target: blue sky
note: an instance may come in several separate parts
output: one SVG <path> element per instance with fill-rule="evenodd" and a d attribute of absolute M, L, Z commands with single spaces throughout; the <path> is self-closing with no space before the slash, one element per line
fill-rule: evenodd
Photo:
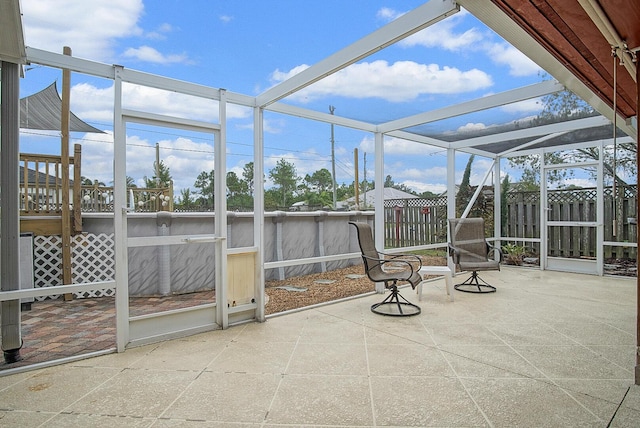
<path fill-rule="evenodd" d="M 21 0 L 26 45 L 59 53 L 64 46 L 71 46 L 74 56 L 247 94 L 253 96 L 352 43 L 423 3 L 419 1 L 338 1 L 248 0 L 229 2 L 206 0 Z M 282 101 L 326 112 L 332 104 L 336 115 L 379 123 L 541 81 L 540 69 L 471 15 L 463 11 L 287 98 Z M 213 169 L 213 146 L 208 136 L 179 133 L 173 130 L 132 127 L 128 131 L 127 174 L 137 180 L 153 174 L 154 146 L 159 143 L 162 160 L 169 166 L 177 188 L 192 187 L 198 172 Z M 108 134 L 73 134 L 74 142 L 83 144 L 83 175 L 111 183 L 112 82 L 73 74 L 71 102 L 72 112 Z M 265 170 L 271 169 L 281 157 L 295 164 L 299 177 L 322 168 L 330 169 L 330 125 L 271 113 L 265 113 Z M 441 150 L 398 140 L 386 142 L 385 174 L 417 191 L 443 191 L 446 183 L 446 159 Z M 364 179 L 364 152 L 368 179 L 373 179 L 373 135 L 335 126 L 336 175 L 338 183 L 354 181 L 354 148 L 359 150 L 359 179 Z M 137 108 L 203 120 L 209 120 L 211 105 L 156 91 L 128 88 L 125 92 L 126 102 Z M 538 114 L 541 105 L 534 100 L 430 125 L 435 133 L 480 128 Z M 240 175 L 244 164 L 252 160 L 252 111 L 234 107 L 229 110 L 227 167 Z M 29 95 L 62 78 L 60 71 L 37 66 L 29 68 L 21 84 L 21 96 Z M 58 139 L 29 131 L 21 138 L 21 152 L 59 153 Z M 490 161 L 476 157 L 471 181 L 482 178 Z M 461 155 L 455 167 L 460 178 L 467 159 Z"/>

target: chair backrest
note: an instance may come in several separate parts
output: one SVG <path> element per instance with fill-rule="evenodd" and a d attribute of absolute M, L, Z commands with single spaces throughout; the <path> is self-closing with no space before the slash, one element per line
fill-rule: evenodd
<path fill-rule="evenodd" d="M 460 262 L 469 262 L 486 261 L 488 258 L 488 247 L 485 235 L 484 219 L 480 218 L 456 218 L 452 219 L 448 219 L 452 246 L 459 250 Z"/>
<path fill-rule="evenodd" d="M 380 255 L 375 247 L 372 230 L 370 225 L 366 223 L 356 222 L 348 222 L 355 227 L 357 232 L 359 245 L 363 256 L 363 261 L 365 266 L 365 270 L 370 279 L 376 282 L 382 273 L 383 275 L 382 265 L 376 260 L 380 260 Z"/>

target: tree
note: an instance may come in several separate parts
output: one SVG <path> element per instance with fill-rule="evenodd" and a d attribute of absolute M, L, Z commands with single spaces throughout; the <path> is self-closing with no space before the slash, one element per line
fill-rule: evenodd
<path fill-rule="evenodd" d="M 185 188 L 181 190 L 180 199 L 178 203 L 178 205 L 184 209 L 188 209 L 192 208 L 194 203 L 191 191 L 191 189 L 187 188 Z"/>
<path fill-rule="evenodd" d="M 213 169 L 209 172 L 203 171 L 198 175 L 194 184 L 194 187 L 199 190 L 200 197 L 198 199 L 200 203 L 208 206 L 213 207 L 214 201 L 214 187 L 215 173 Z"/>
<path fill-rule="evenodd" d="M 277 187 L 281 202 L 283 207 L 287 206 L 287 201 L 292 198 L 297 187 L 299 180 L 296 174 L 296 169 L 294 164 L 288 162 L 284 159 L 280 159 L 275 166 L 269 173 L 269 177 Z"/>
<path fill-rule="evenodd" d="M 154 188 L 167 187 L 173 181 L 170 172 L 169 167 L 165 165 L 162 159 L 157 166 L 155 161 L 154 164 L 154 175 L 149 179 L 146 175 L 144 178 L 146 188 Z"/>
<path fill-rule="evenodd" d="M 316 171 L 311 175 L 306 175 L 303 182 L 307 185 L 310 190 L 320 193 L 327 191 L 332 191 L 333 187 L 333 181 L 331 173 L 325 168 Z"/>
<path fill-rule="evenodd" d="M 543 110 L 532 122 L 534 126 L 547 124 L 593 116 L 598 113 L 590 105 L 568 90 L 564 90 L 542 97 Z M 615 180 L 619 184 L 624 185 L 627 183 L 620 176 L 618 168 L 629 176 L 637 176 L 637 166 L 636 162 L 637 148 L 636 143 L 625 143 L 619 145 L 615 154 L 612 149 L 604 151 L 604 168 L 608 176 Z M 538 190 L 540 183 L 540 159 L 538 155 L 529 155 L 509 159 L 511 165 L 522 169 L 522 181 L 516 185 L 521 190 Z M 581 148 L 570 151 L 547 153 L 545 159 L 545 164 L 598 160 L 599 148 L 593 147 L 591 148 Z M 565 169 L 551 170 L 547 180 L 553 183 L 558 183 L 567 178 L 572 176 L 572 171 Z M 611 127 L 606 134 L 613 135 Z M 622 132 L 618 130 L 616 135 L 623 136 Z M 585 138 L 594 138 L 589 135 L 585 135 Z"/>
<path fill-rule="evenodd" d="M 506 228 L 508 220 L 508 201 L 507 199 L 510 188 L 509 176 L 506 174 L 501 184 L 500 192 L 501 196 L 501 204 L 500 208 L 501 218 L 502 236 L 508 236 Z"/>
<path fill-rule="evenodd" d="M 83 176 L 81 178 L 81 185 L 86 186 L 105 186 L 107 185 L 103 182 L 98 180 L 93 180 L 87 177 Z"/>
<path fill-rule="evenodd" d="M 246 183 L 248 191 L 251 196 L 253 196 L 254 192 L 255 185 L 254 180 L 254 162 L 249 162 L 244 165 L 242 177 Z"/>
<path fill-rule="evenodd" d="M 463 174 L 463 177 L 456 196 L 456 216 L 462 216 L 476 189 L 470 185 L 471 167 L 475 156 L 471 155 L 468 161 Z M 477 197 L 468 214 L 468 217 L 481 217 L 485 219 L 485 225 L 490 228 L 494 225 L 492 214 L 492 210 L 489 210 L 487 206 L 487 202 L 483 192 L 480 192 Z"/>
<path fill-rule="evenodd" d="M 439 195 L 433 192 L 429 191 L 426 191 L 419 194 L 420 197 L 426 199 L 430 199 L 437 198 Z"/>
<path fill-rule="evenodd" d="M 470 182 L 471 166 L 474 159 L 474 155 L 471 155 L 469 158 L 463 174 L 462 180 L 457 193 L 456 198 L 456 217 L 461 217 L 467 206 L 471 198 L 473 193 L 471 189 Z"/>
<path fill-rule="evenodd" d="M 245 181 L 239 179 L 236 173 L 232 171 L 228 171 L 226 178 L 226 183 L 228 192 L 228 196 L 235 196 L 247 193 L 248 187 Z"/>

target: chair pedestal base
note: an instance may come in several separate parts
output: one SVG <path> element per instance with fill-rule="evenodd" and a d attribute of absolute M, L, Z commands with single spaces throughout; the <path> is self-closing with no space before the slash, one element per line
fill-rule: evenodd
<path fill-rule="evenodd" d="M 391 292 L 384 300 L 371 306 L 371 311 L 380 315 L 401 317 L 404 316 L 413 316 L 421 313 L 421 308 L 418 306 L 410 302 L 398 292 L 397 286 L 388 287 Z"/>
<path fill-rule="evenodd" d="M 474 271 L 470 277 L 462 283 L 454 285 L 454 288 L 459 291 L 463 292 L 472 293 L 489 293 L 496 292 L 496 288 L 493 286 L 488 284 L 478 276 L 477 272 Z"/>

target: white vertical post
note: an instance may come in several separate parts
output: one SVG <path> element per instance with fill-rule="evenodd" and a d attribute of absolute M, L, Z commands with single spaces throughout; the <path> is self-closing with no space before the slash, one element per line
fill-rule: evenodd
<path fill-rule="evenodd" d="M 603 182 L 604 178 L 604 145 L 602 141 L 598 149 L 599 156 L 597 170 L 597 187 L 596 228 L 596 248 L 597 274 L 601 276 L 604 274 L 604 250 L 603 246 L 604 240 L 604 186 Z M 613 195 L 614 199 L 618 195 Z"/>
<path fill-rule="evenodd" d="M 502 215 L 501 211 L 502 209 L 502 205 L 501 198 L 502 194 L 500 174 L 501 170 L 501 157 L 499 156 L 494 159 L 494 184 L 493 182 L 494 190 L 494 234 L 495 240 L 494 244 L 496 248 L 501 248 L 502 224 L 501 225 Z"/>
<path fill-rule="evenodd" d="M 379 132 L 375 132 L 375 181 L 374 196 L 375 202 L 374 209 L 375 213 L 374 218 L 375 244 L 376 248 L 380 251 L 384 251 L 385 246 L 384 213 L 384 183 L 385 179 L 384 174 L 384 135 Z M 384 283 L 376 283 L 375 289 L 379 294 L 384 292 Z"/>
<path fill-rule="evenodd" d="M 449 148 L 447 151 L 447 219 L 454 218 L 456 217 L 456 193 L 455 170 L 455 149 Z M 453 276 L 455 276 L 455 266 L 451 257 L 447 257 L 447 262 L 448 266 L 451 270 Z M 447 229 L 447 242 L 451 242 L 451 233 L 448 226 L 448 219 L 445 225 Z"/>
<path fill-rule="evenodd" d="M 256 107 L 254 110 L 254 174 L 253 179 L 254 187 L 254 244 L 257 248 L 256 261 L 256 277 L 257 283 L 256 298 L 257 306 L 256 317 L 258 321 L 263 322 L 265 319 L 265 303 L 264 264 L 264 180 L 261 178 L 264 177 L 263 134 L 263 108 Z"/>
<path fill-rule="evenodd" d="M 114 66 L 114 191 L 114 233 L 116 297 L 115 301 L 116 313 L 116 340 L 118 352 L 123 352 L 129 341 L 129 297 L 128 280 L 127 215 L 128 209 L 126 201 L 126 128 L 122 113 L 122 66 Z"/>
<path fill-rule="evenodd" d="M 219 237 L 224 237 L 227 229 L 226 178 L 226 90 L 220 89 L 219 114 L 220 128 L 218 141 L 214 148 L 214 176 L 215 229 L 215 234 Z M 216 267 L 215 271 L 216 281 L 217 322 L 223 329 L 228 327 L 229 323 L 228 316 L 229 312 L 227 303 L 228 289 L 227 260 L 227 243 L 226 239 L 222 239 L 215 242 L 215 255 Z"/>
<path fill-rule="evenodd" d="M 540 158 L 540 223 L 540 269 L 545 270 L 547 266 L 548 248 L 548 235 L 547 222 L 549 209 L 547 202 L 547 168 L 546 168 L 544 151 L 540 150 L 539 154 Z"/>

